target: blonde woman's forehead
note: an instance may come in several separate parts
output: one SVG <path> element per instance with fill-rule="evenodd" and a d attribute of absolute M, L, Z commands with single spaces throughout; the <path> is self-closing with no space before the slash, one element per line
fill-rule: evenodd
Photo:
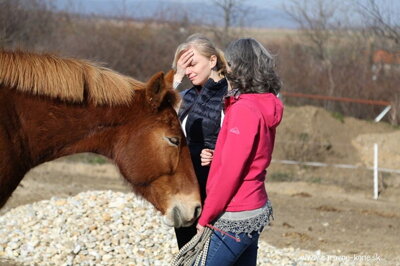
<path fill-rule="evenodd" d="M 190 48 L 188 48 L 192 50 L 195 58 L 200 58 L 198 57 L 202 58 L 209 59 L 209 57 L 204 55 L 197 47 L 193 46 Z"/>
<path fill-rule="evenodd" d="M 179 53 L 179 57 L 187 51 L 190 50 L 194 51 L 196 53 L 201 54 L 199 50 L 192 44 L 185 44 L 181 46 L 180 49 Z"/>

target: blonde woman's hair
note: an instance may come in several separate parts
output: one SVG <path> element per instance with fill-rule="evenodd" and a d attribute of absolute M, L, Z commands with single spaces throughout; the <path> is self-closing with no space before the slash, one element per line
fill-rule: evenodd
<path fill-rule="evenodd" d="M 177 47 L 172 65 L 172 67 L 175 71 L 177 68 L 177 62 L 184 51 L 190 48 L 190 47 L 194 47 L 199 53 L 209 59 L 213 54 L 217 57 L 217 61 L 216 65 L 213 69 L 223 78 L 226 74 L 227 64 L 223 52 L 214 45 L 208 38 L 201 34 L 197 33 L 188 37 L 185 42 L 181 44 Z"/>

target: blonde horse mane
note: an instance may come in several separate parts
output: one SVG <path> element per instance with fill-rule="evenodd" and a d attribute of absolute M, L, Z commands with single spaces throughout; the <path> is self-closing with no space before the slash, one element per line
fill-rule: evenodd
<path fill-rule="evenodd" d="M 84 60 L 61 58 L 53 55 L 45 54 L 42 55 L 18 51 L 14 52 L 0 51 L 0 84 L 8 86 L 22 92 L 37 95 L 43 95 L 71 102 L 83 102 L 86 98 L 95 105 L 118 105 L 130 103 L 135 90 L 144 88 L 144 83 L 118 73 L 109 69 L 105 68 Z"/>

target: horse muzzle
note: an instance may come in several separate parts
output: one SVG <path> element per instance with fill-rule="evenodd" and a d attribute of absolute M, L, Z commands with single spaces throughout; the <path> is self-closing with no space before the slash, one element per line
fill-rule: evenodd
<path fill-rule="evenodd" d="M 193 224 L 200 215 L 202 210 L 200 202 L 194 201 L 190 202 L 186 201 L 180 201 L 173 204 L 171 208 L 167 210 L 167 211 L 164 217 L 164 223 L 172 227 L 172 226 L 177 228 L 182 227 L 187 227 Z"/>

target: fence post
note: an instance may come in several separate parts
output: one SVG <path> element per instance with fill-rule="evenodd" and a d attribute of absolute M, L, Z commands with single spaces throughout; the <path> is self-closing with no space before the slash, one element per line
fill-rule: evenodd
<path fill-rule="evenodd" d="M 388 105 L 375 119 L 375 120 L 373 121 L 378 122 L 390 111 L 391 107 L 391 105 Z"/>
<path fill-rule="evenodd" d="M 374 145 L 374 179 L 373 178 L 374 184 L 374 199 L 377 200 L 378 198 L 378 145 L 376 142 Z"/>

